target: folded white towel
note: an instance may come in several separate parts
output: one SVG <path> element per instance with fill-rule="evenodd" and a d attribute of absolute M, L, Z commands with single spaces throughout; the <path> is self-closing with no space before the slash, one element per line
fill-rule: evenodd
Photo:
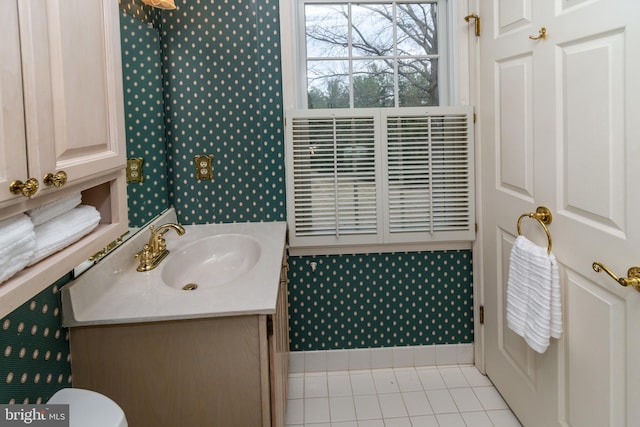
<path fill-rule="evenodd" d="M 35 237 L 33 224 L 27 215 L 21 214 L 0 221 L 0 284 L 21 270 L 26 267 L 33 254 L 35 246 Z"/>
<path fill-rule="evenodd" d="M 33 222 L 34 226 L 38 226 L 77 207 L 81 202 L 82 197 L 80 193 L 75 193 L 57 200 L 44 204 L 27 212 Z"/>
<path fill-rule="evenodd" d="M 35 238 L 36 244 L 33 256 L 28 265 L 32 265 L 52 254 L 75 242 L 90 232 L 99 224 L 100 218 L 99 212 L 92 206 L 81 205 L 73 209 L 68 212 L 35 227 Z"/>
<path fill-rule="evenodd" d="M 518 236 L 511 251 L 507 289 L 507 324 L 514 332 L 523 337 L 531 348 L 540 353 L 544 353 L 550 343 L 550 337 L 559 338 L 562 332 L 562 310 L 560 298 L 559 270 L 555 256 L 547 253 L 547 249 L 536 245 L 523 236 Z"/>

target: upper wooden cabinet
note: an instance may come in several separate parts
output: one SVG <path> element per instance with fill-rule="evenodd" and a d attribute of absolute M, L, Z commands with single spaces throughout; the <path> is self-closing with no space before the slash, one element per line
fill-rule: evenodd
<path fill-rule="evenodd" d="M 14 179 L 26 182 L 29 177 L 38 180 L 39 190 L 32 198 L 55 191 L 55 185 L 45 183 L 45 176 L 64 171 L 69 186 L 124 167 L 126 151 L 123 118 L 123 92 L 122 88 L 118 6 L 116 0 L 9 0 L 0 2 L 0 26 L 3 30 L 3 42 L 0 46 L 0 104 L 0 208 L 25 197 L 21 194 L 13 194 L 9 188 Z"/>
<path fill-rule="evenodd" d="M 0 220 L 7 218 L 72 193 L 82 192 L 82 203 L 94 206 L 101 214 L 100 224 L 88 235 L 38 263 L 21 271 L 0 285 L 0 319 L 128 230 L 125 175 L 126 150 L 119 28 L 118 0 L 0 0 L 0 28 L 3 32 L 0 47 Z M 11 193 L 10 188 L 12 181 L 26 182 L 30 178 L 38 180 L 39 190 L 31 197 Z M 66 172 L 67 182 L 60 188 L 45 183 L 45 175 Z"/>

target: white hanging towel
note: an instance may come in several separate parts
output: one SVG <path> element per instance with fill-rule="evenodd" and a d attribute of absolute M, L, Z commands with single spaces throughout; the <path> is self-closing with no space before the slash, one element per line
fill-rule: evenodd
<path fill-rule="evenodd" d="M 507 289 L 507 326 L 523 338 L 531 348 L 539 353 L 544 353 L 550 344 L 550 337 L 559 338 L 562 332 L 562 310 L 560 292 L 559 271 L 555 255 L 547 253 L 547 249 L 534 244 L 524 236 L 518 236 L 511 251 Z"/>

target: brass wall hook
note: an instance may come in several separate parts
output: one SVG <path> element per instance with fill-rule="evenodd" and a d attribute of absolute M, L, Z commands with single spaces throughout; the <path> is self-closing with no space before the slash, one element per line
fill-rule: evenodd
<path fill-rule="evenodd" d="M 529 39 L 534 40 L 542 40 L 546 39 L 547 35 L 547 30 L 545 27 L 541 27 L 537 36 L 529 36 Z"/>
<path fill-rule="evenodd" d="M 472 18 L 475 22 L 475 34 L 476 36 L 480 36 L 480 17 L 476 14 L 471 14 L 464 17 L 465 22 L 469 23 Z"/>

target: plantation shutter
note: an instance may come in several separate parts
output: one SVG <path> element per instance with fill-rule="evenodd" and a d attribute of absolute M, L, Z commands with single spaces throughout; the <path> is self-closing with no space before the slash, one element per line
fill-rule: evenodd
<path fill-rule="evenodd" d="M 403 242 L 473 240 L 475 232 L 474 227 L 472 116 L 470 109 L 443 107 L 435 110 L 398 115 L 393 112 L 386 114 L 386 164 L 388 169 L 385 178 L 388 199 L 387 212 L 388 234 L 386 240 L 392 242 Z"/>
<path fill-rule="evenodd" d="M 468 107 L 431 107 L 427 108 L 332 110 L 302 110 L 288 112 L 286 121 L 287 207 L 290 247 L 308 247 L 454 241 L 470 241 L 474 240 L 473 147 L 472 108 Z"/>
<path fill-rule="evenodd" d="M 378 197 L 376 131 L 376 121 L 371 114 L 338 115 L 333 109 L 329 114 L 316 114 L 310 118 L 306 113 L 301 117 L 291 116 L 288 150 L 292 160 L 287 182 L 292 189 L 288 193 L 288 202 L 294 206 L 289 210 L 291 227 L 294 232 L 289 236 L 294 242 L 308 238 L 321 244 L 335 245 L 377 243 L 379 233 L 377 201 Z"/>

